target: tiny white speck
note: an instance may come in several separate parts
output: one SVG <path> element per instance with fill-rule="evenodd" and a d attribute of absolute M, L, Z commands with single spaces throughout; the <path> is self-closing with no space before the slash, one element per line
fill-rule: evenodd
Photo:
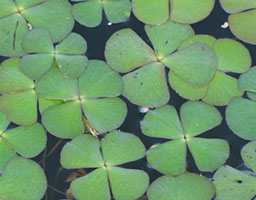
<path fill-rule="evenodd" d="M 29 30 L 32 30 L 33 27 L 32 26 L 30 23 L 27 23 L 27 26 Z"/>
<path fill-rule="evenodd" d="M 229 26 L 228 22 L 225 22 L 222 26 L 221 24 L 221 28 L 225 29 L 229 27 Z"/>
<path fill-rule="evenodd" d="M 113 24 L 110 22 L 108 22 L 107 25 L 110 26 Z"/>
<path fill-rule="evenodd" d="M 149 108 L 145 107 L 140 107 L 138 108 L 140 113 L 145 113 L 149 111 Z"/>

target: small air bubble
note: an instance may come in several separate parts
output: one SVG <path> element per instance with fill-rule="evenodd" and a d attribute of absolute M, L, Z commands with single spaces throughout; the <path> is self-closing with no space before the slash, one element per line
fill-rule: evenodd
<path fill-rule="evenodd" d="M 140 113 L 147 113 L 149 110 L 149 108 L 145 107 L 140 107 L 138 108 Z"/>
<path fill-rule="evenodd" d="M 225 22 L 222 26 L 221 24 L 221 28 L 225 29 L 229 27 L 229 26 L 228 22 Z"/>
<path fill-rule="evenodd" d="M 113 24 L 110 22 L 108 22 L 107 25 L 110 26 Z"/>
<path fill-rule="evenodd" d="M 32 28 L 32 24 L 28 23 L 27 22 L 27 26 L 29 30 L 32 30 L 33 26 Z"/>

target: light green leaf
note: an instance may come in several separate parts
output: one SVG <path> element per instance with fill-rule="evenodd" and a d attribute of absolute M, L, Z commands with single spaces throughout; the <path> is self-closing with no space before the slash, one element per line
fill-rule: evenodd
<path fill-rule="evenodd" d="M 176 139 L 183 138 L 183 132 L 179 118 L 177 112 L 173 106 L 166 105 L 166 106 L 161 107 L 154 110 L 150 110 L 145 116 L 142 122 L 141 123 L 141 129 L 143 133 L 144 134 L 150 137 L 164 138 L 169 139 Z"/>
<path fill-rule="evenodd" d="M 195 101 L 189 101 L 185 103 L 181 106 L 180 114 L 186 136 L 191 137 L 196 136 L 205 132 L 217 126 L 221 123 L 222 119 L 222 117 L 219 111 L 214 107 L 203 102 Z"/>
<path fill-rule="evenodd" d="M 55 57 L 61 72 L 62 72 L 63 76 L 74 78 L 76 78 L 82 75 L 85 71 L 86 67 L 88 63 L 88 60 L 86 56 L 78 55 L 60 55 L 60 54 Z"/>
<path fill-rule="evenodd" d="M 177 139 L 179 140 L 175 140 L 167 142 L 162 144 L 158 144 L 151 147 L 147 152 L 147 160 L 150 165 L 155 169 L 161 173 L 165 174 L 176 175 L 183 173 L 186 169 L 186 158 L 187 150 L 185 141 L 181 139 Z"/>
<path fill-rule="evenodd" d="M 105 13 L 108 20 L 109 21 L 113 23 L 117 23 L 125 21 L 130 15 L 131 11 L 131 4 L 130 0 L 112 1 L 105 0 L 102 2 L 104 9 Z"/>
<path fill-rule="evenodd" d="M 256 101 L 256 93 L 251 92 L 247 92 L 247 95 L 251 100 Z"/>
<path fill-rule="evenodd" d="M 179 49 L 183 49 L 188 46 L 192 44 L 197 42 L 201 42 L 209 46 L 210 47 L 214 48 L 214 45 L 216 41 L 216 38 L 212 37 L 214 36 L 202 34 L 197 34 L 199 35 L 195 35 L 182 42 L 179 47 Z"/>
<path fill-rule="evenodd" d="M 45 0 L 15 0 L 17 5 L 22 8 L 25 9 L 30 8 L 28 7 L 34 6 L 44 1 Z"/>
<path fill-rule="evenodd" d="M 80 97 L 83 98 L 88 98 L 109 97 L 114 97 L 120 95 L 121 91 L 122 91 L 123 85 L 122 80 L 120 75 L 112 70 L 105 62 L 98 60 L 90 60 L 87 68 L 85 73 L 80 77 L 79 82 Z"/>
<path fill-rule="evenodd" d="M 36 87 L 36 91 L 38 96 L 46 98 L 54 99 L 73 100 L 78 98 L 78 86 L 77 80 L 66 77 L 63 76 L 58 68 L 54 67 L 56 68 L 53 68 L 42 76 L 38 81 Z"/>
<path fill-rule="evenodd" d="M 255 186 L 256 182 L 256 181 L 255 177 L 246 174 L 229 166 L 222 166 L 222 167 L 218 169 L 213 178 L 214 178 L 214 183 L 216 187 L 216 200 L 250 200 L 255 196 L 256 192 Z"/>
<path fill-rule="evenodd" d="M 86 199 L 95 200 L 103 199 L 106 200 L 110 200 L 111 198 L 110 192 L 109 190 L 107 173 L 105 168 L 99 168 L 85 176 L 77 179 L 71 183 L 71 189 L 72 193 L 75 197 L 78 200 L 88 200 Z"/>
<path fill-rule="evenodd" d="M 22 126 L 12 129 L 8 130 L 2 135 L 3 139 L 7 141 L 10 146 L 18 153 L 24 157 L 31 158 L 36 156 L 42 152 L 46 145 L 46 139 L 47 141 L 46 133 L 43 128 L 39 123 L 37 123 L 31 126 Z"/>
<path fill-rule="evenodd" d="M 3 0 L 2 3 L 3 3 L 0 9 L 0 18 L 2 18 L 16 12 L 17 8 L 16 10 L 16 5 L 14 1 L 12 0 Z"/>
<path fill-rule="evenodd" d="M 82 134 L 84 131 L 84 123 L 83 125 L 81 106 L 80 102 L 76 101 L 71 101 L 63 104 L 50 107 L 43 112 L 42 115 L 42 122 L 44 126 L 47 130 L 48 131 L 55 136 L 62 138 L 72 138 L 77 135 Z"/>
<path fill-rule="evenodd" d="M 23 48 L 26 53 L 52 53 L 54 52 L 54 48 L 52 42 L 51 37 L 47 29 L 43 28 L 35 28 L 37 29 L 32 29 L 32 30 L 27 32 L 24 37 L 22 45 Z"/>
<path fill-rule="evenodd" d="M 5 114 L 4 113 L 0 111 L 0 136 L 1 134 L 2 133 L 6 130 L 10 123 L 7 118 Z"/>
<path fill-rule="evenodd" d="M 256 44 L 256 36 L 255 38 L 256 32 L 256 21 L 254 20 L 252 20 L 256 18 L 256 9 L 230 15 L 228 20 L 229 22 L 230 28 L 232 32 L 236 37 L 245 42 L 252 44 Z"/>
<path fill-rule="evenodd" d="M 61 54 L 69 54 L 73 55 L 78 54 L 85 54 L 85 53 L 87 50 L 87 43 L 84 38 L 80 35 L 76 33 L 72 33 L 69 35 L 62 41 L 58 44 L 56 45 L 55 49 L 56 53 Z"/>
<path fill-rule="evenodd" d="M 207 171 L 212 172 L 214 171 L 225 163 L 229 156 L 229 146 L 227 141 L 220 139 L 216 139 L 196 138 L 188 138 L 187 142 L 189 149 L 192 154 L 196 164 L 200 171 Z"/>
<path fill-rule="evenodd" d="M 54 57 L 54 55 L 52 54 L 32 54 L 30 55 L 26 55 L 22 57 L 21 62 L 21 66 L 23 71 L 26 75 L 32 79 L 37 80 L 46 72 L 50 70 L 53 65 Z"/>
<path fill-rule="evenodd" d="M 87 134 L 83 135 L 80 135 L 76 137 L 70 142 L 66 143 L 61 152 L 61 165 L 67 169 L 84 168 L 93 168 L 103 166 L 104 164 L 101 154 L 100 149 L 100 144 L 99 140 L 94 137 L 94 136 Z"/>
<path fill-rule="evenodd" d="M 218 71 L 217 71 L 214 78 L 213 79 L 208 86 L 206 95 L 203 99 L 203 101 L 208 102 L 206 103 L 219 106 L 223 106 L 228 104 L 230 100 L 234 97 L 238 97 L 242 96 L 243 92 L 238 89 L 238 81 L 237 79 Z"/>
<path fill-rule="evenodd" d="M 91 0 L 93 1 L 87 1 L 78 3 L 74 5 L 72 9 L 74 17 L 75 18 L 77 22 L 88 27 L 95 27 L 99 25 L 101 23 L 102 19 L 102 7 L 101 2 L 96 0 Z"/>
<path fill-rule="evenodd" d="M 38 99 L 39 105 L 39 110 L 42 115 L 43 111 L 52 106 L 56 106 L 55 105 L 63 103 L 63 101 L 59 100 L 53 100 L 39 97 Z"/>
<path fill-rule="evenodd" d="M 111 186 L 111 188 L 114 198 L 120 200 L 135 200 L 137 199 L 144 194 L 149 184 L 149 179 L 148 174 L 141 170 L 129 169 L 125 169 L 117 167 L 109 167 L 108 170 L 109 175 L 109 179 Z"/>
<path fill-rule="evenodd" d="M 194 35 L 194 32 L 190 25 L 179 24 L 168 20 L 167 22 L 159 26 L 154 26 L 146 25 L 145 28 L 147 34 L 154 47 L 155 52 L 157 56 L 160 60 L 166 56 L 170 54 L 177 49 L 181 42 Z"/>
<path fill-rule="evenodd" d="M 155 61 L 156 59 L 154 52 L 133 30 L 129 29 L 125 29 L 118 31 L 111 36 L 107 42 L 105 49 L 105 56 L 108 64 L 115 70 L 119 72 L 125 73 L 151 62 Z"/>
<path fill-rule="evenodd" d="M 183 81 L 181 78 L 171 71 L 170 70 L 168 75 L 169 77 L 169 81 L 170 85 L 181 97 L 192 100 L 198 100 L 204 97 L 205 97 L 206 93 L 207 93 L 207 89 L 208 85 L 207 85 L 203 87 L 194 87 Z"/>
<path fill-rule="evenodd" d="M 242 44 L 232 39 L 218 39 L 215 44 L 214 49 L 218 57 L 218 69 L 223 71 L 227 71 L 237 73 L 243 73 L 247 71 L 250 67 L 252 62 L 249 50 Z"/>
<path fill-rule="evenodd" d="M 184 173 L 183 175 L 177 176 L 171 177 L 173 176 L 163 176 L 154 181 L 149 188 L 147 192 L 148 199 L 151 200 L 187 200 L 210 200 L 214 197 L 215 191 L 214 185 L 206 178 L 205 177 L 190 173 Z"/>
<path fill-rule="evenodd" d="M 209 83 L 213 77 L 216 71 L 217 63 L 217 58 L 216 54 L 212 48 L 205 44 L 199 42 L 193 44 L 189 46 L 184 49 L 180 50 L 169 56 L 163 59 L 163 63 L 166 65 L 175 73 L 186 82 L 192 86 L 201 87 Z"/>
<path fill-rule="evenodd" d="M 1 138 L 1 133 L 0 136 L 0 172 L 1 174 L 3 170 L 9 160 L 15 156 L 16 156 L 16 154 L 5 141 Z"/>
<path fill-rule="evenodd" d="M 241 149 L 241 156 L 247 167 L 252 169 L 255 173 L 256 169 L 256 153 L 255 155 L 256 149 L 256 141 L 252 141 L 248 143 Z"/>
<path fill-rule="evenodd" d="M 118 98 L 105 98 L 101 99 L 84 99 L 82 103 L 83 105 L 84 114 L 94 128 L 101 133 L 111 131 L 117 128 L 124 122 L 127 112 L 126 104 L 120 99 Z"/>
<path fill-rule="evenodd" d="M 22 10 L 22 14 L 26 19 L 35 28 L 42 27 L 47 28 L 50 33 L 52 40 L 54 43 L 59 41 L 66 37 L 70 32 L 72 29 L 74 24 L 74 20 L 71 12 L 71 4 L 66 0 L 55 0 L 53 1 L 45 1 L 37 6 L 33 6 L 28 9 Z"/>
<path fill-rule="evenodd" d="M 256 107 L 256 102 L 241 98 L 235 97 L 237 98 L 232 99 L 228 105 L 226 109 L 226 120 L 229 127 L 235 134 L 244 139 L 249 140 L 255 140 L 256 138 L 256 111 L 255 113 Z"/>
<path fill-rule="evenodd" d="M 254 67 L 253 67 L 247 72 L 243 74 L 239 77 L 238 85 L 239 89 L 243 90 L 244 91 L 256 92 L 256 66 Z"/>
<path fill-rule="evenodd" d="M 188 23 L 190 24 L 195 23 L 202 20 L 208 16 L 211 12 L 214 6 L 215 2 L 215 0 L 197 0 L 196 5 L 194 1 L 195 0 L 170 0 L 171 2 L 171 19 L 174 21 L 181 23 Z"/>
<path fill-rule="evenodd" d="M 9 120 L 17 124 L 22 125 L 30 125 L 34 124 L 37 120 L 37 98 L 36 94 L 34 90 L 29 90 L 27 91 L 15 93 L 11 93 L 0 96 L 0 109 L 5 113 Z"/>
<path fill-rule="evenodd" d="M 17 59 L 10 59 L 6 60 L 1 64 L 0 71 L 0 93 L 16 92 L 20 91 L 27 90 L 34 88 L 34 82 L 25 75 L 22 71 L 20 65 L 20 59 L 16 58 Z"/>
<path fill-rule="evenodd" d="M 133 11 L 135 16 L 141 21 L 147 24 L 153 24 L 151 25 L 161 24 L 167 21 L 169 17 L 169 0 L 153 0 L 149 3 L 148 4 L 148 0 L 132 0 Z"/>
<path fill-rule="evenodd" d="M 231 13 L 235 13 L 245 10 L 250 9 L 256 7 L 256 3 L 255 0 L 248 0 L 244 1 L 236 0 L 220 0 L 221 5 L 226 12 Z"/>
<path fill-rule="evenodd" d="M 0 195 L 3 199 L 20 200 L 37 200 L 43 197 L 47 187 L 47 183 L 46 178 L 42 169 L 36 162 L 22 158 L 15 158 L 10 160 L 6 166 L 5 170 L 0 178 L 0 189 L 1 187 Z"/>
<path fill-rule="evenodd" d="M 140 140 L 139 138 L 134 135 L 128 133 L 120 132 L 112 132 L 102 139 L 101 144 L 102 142 L 102 147 L 103 156 L 105 161 L 108 166 L 119 165 L 129 162 L 137 160 L 145 156 L 145 148 L 143 144 Z"/>
<path fill-rule="evenodd" d="M 134 104 L 146 107 L 157 107 L 166 104 L 169 100 L 170 96 L 168 88 L 166 81 L 164 67 L 161 63 L 157 62 L 149 64 L 138 69 L 124 76 L 123 75 L 124 86 L 123 95 L 130 101 Z"/>

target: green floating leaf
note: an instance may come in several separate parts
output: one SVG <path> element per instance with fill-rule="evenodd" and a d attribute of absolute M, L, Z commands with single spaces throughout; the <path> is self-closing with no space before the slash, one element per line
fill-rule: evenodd
<path fill-rule="evenodd" d="M 149 164 L 155 169 L 164 174 L 175 175 L 183 173 L 186 169 L 186 160 L 187 150 L 186 146 L 187 144 L 193 156 L 197 166 L 202 171 L 213 171 L 225 163 L 229 156 L 229 145 L 225 140 L 219 139 L 209 139 L 197 138 L 196 136 L 205 132 L 217 126 L 221 123 L 222 118 L 218 110 L 214 107 L 203 102 L 195 101 L 188 101 L 182 105 L 180 110 L 181 122 L 180 121 L 177 113 L 174 107 L 167 105 L 148 112 L 145 116 L 141 124 L 141 129 L 144 134 L 151 137 L 173 139 L 172 141 L 154 145 L 147 151 L 147 159 Z"/>
<path fill-rule="evenodd" d="M 245 10 L 250 9 L 256 7 L 256 2 L 253 0 L 240 1 L 234 0 L 220 0 L 221 5 L 226 12 L 231 13 L 235 13 Z"/>
<path fill-rule="evenodd" d="M 42 122 L 47 131 L 48 131 L 55 136 L 63 138 L 72 138 L 75 136 L 83 133 L 85 128 L 84 125 L 82 118 L 81 104 L 77 101 L 71 101 L 66 103 L 50 107 L 42 112 Z"/>
<path fill-rule="evenodd" d="M 1 174 L 3 170 L 6 165 L 7 162 L 12 158 L 16 156 L 16 154 L 9 146 L 1 137 L 1 134 L 0 137 L 0 153 L 1 151 L 0 156 L 1 154 L 0 159 L 0 172 Z"/>
<path fill-rule="evenodd" d="M 102 12 L 105 11 L 106 16 L 108 20 L 112 23 L 119 23 L 124 21 L 130 16 L 131 8 L 131 4 L 129 0 L 113 1 L 104 0 L 100 1 L 96 0 L 86 1 L 87 0 L 82 0 L 77 3 L 73 5 L 73 14 L 76 20 L 81 24 L 90 27 L 95 27 L 99 25 L 101 23 L 102 19 Z M 77 2 L 76 0 L 72 0 L 72 1 Z"/>
<path fill-rule="evenodd" d="M 147 192 L 147 197 L 148 195 L 149 200 L 182 200 L 186 199 L 193 200 L 211 200 L 214 196 L 215 192 L 215 188 L 213 184 L 206 178 L 205 177 L 190 173 L 184 173 L 183 175 L 177 176 L 171 177 L 173 176 L 163 176 L 154 181 L 149 188 Z"/>
<path fill-rule="evenodd" d="M 150 165 L 155 169 L 164 174 L 178 175 L 186 171 L 186 158 L 187 150 L 186 143 L 182 140 L 177 140 L 177 139 L 165 143 L 156 145 L 151 147 L 147 152 L 147 160 Z"/>
<path fill-rule="evenodd" d="M 123 29 L 113 34 L 109 39 L 106 44 L 105 51 L 105 56 L 108 64 L 115 70 L 119 72 L 125 73 L 151 62 L 155 61 L 156 59 L 154 52 L 133 30 L 129 29 Z"/>
<path fill-rule="evenodd" d="M 240 171 L 233 168 L 229 166 L 222 166 L 222 167 L 218 169 L 213 178 L 214 178 L 214 183 L 216 187 L 216 200 L 251 200 L 256 194 L 255 183 L 256 185 L 256 178 Z"/>
<path fill-rule="evenodd" d="M 253 67 L 247 72 L 241 75 L 239 78 L 238 84 L 239 88 L 240 89 L 244 91 L 248 91 L 251 92 L 256 93 L 256 66 L 254 67 Z"/>
<path fill-rule="evenodd" d="M 3 173 L 0 179 L 0 189 L 1 187 L 0 196 L 2 199 L 23 200 L 37 200 L 42 198 L 47 188 L 47 183 L 46 178 L 42 169 L 38 164 L 33 161 L 18 157 L 9 161 L 5 168 Z"/>
<path fill-rule="evenodd" d="M 24 71 L 27 75 L 33 79 L 37 80 L 53 66 L 53 62 L 56 61 L 57 65 L 60 69 L 64 76 L 68 76 L 74 78 L 81 76 L 84 72 L 86 68 L 88 60 L 84 55 L 87 49 L 87 44 L 83 37 L 75 33 L 71 33 L 54 48 L 51 38 L 50 34 L 47 29 L 43 28 L 37 28 L 30 31 L 24 36 L 23 45 L 24 50 L 28 55 L 23 56 L 21 64 Z M 72 46 L 75 45 L 75 47 Z"/>
<path fill-rule="evenodd" d="M 166 57 L 177 49 L 181 42 L 194 35 L 194 32 L 191 26 L 177 23 L 176 23 L 169 20 L 167 22 L 160 26 L 153 26 L 147 25 L 145 26 L 145 30 L 148 36 L 154 47 L 155 52 L 157 56 L 160 59 Z"/>
<path fill-rule="evenodd" d="M 179 49 L 182 49 L 196 42 L 201 42 L 208 45 L 209 47 L 214 48 L 214 45 L 216 41 L 216 37 L 215 39 L 213 36 L 202 34 L 198 34 L 200 35 L 195 35 L 182 42 L 179 47 Z"/>
<path fill-rule="evenodd" d="M 104 162 L 101 155 L 100 148 L 100 143 L 94 136 L 87 134 L 83 135 L 80 135 L 76 137 L 70 142 L 67 143 L 62 150 L 61 155 L 61 165 L 68 169 L 73 169 L 81 167 L 86 168 L 91 168 L 100 167 L 104 165 Z"/>
<path fill-rule="evenodd" d="M 123 95 L 127 98 L 134 104 L 135 104 L 147 107 L 155 107 L 166 104 L 169 100 L 170 97 L 168 87 L 166 82 L 164 66 L 160 62 L 157 62 L 146 65 L 143 67 L 124 76 L 123 75 L 124 86 Z"/>
<path fill-rule="evenodd" d="M 72 14 L 71 7 L 70 3 L 66 0 L 43 1 L 41 0 L 24 1 L 5 0 L 4 5 L 0 11 L 0 39 L 1 37 L 0 46 L 0 55 L 7 56 L 18 56 L 25 55 L 21 45 L 23 37 L 28 31 L 28 23 L 33 27 L 43 27 L 49 30 L 53 42 L 57 42 L 63 39 L 69 34 L 72 29 L 74 24 L 74 20 Z"/>
<path fill-rule="evenodd" d="M 190 24 L 195 23 L 202 20 L 208 16 L 211 12 L 213 9 L 215 2 L 215 0 L 197 0 L 196 5 L 193 0 L 170 0 L 171 4 L 170 6 L 171 8 L 170 14 L 172 20 L 181 23 L 188 23 Z"/>
<path fill-rule="evenodd" d="M 248 71 L 251 65 L 251 58 L 249 50 L 242 44 L 234 40 L 230 39 L 219 39 L 215 42 L 214 49 L 218 57 L 218 69 L 223 71 L 227 71 L 237 73 L 242 73 Z"/>
<path fill-rule="evenodd" d="M 61 163 L 66 168 L 99 167 L 83 177 L 77 179 L 71 183 L 71 190 L 76 199 L 80 200 L 87 199 L 99 199 L 110 200 L 111 196 L 110 189 L 115 199 L 138 199 L 146 190 L 149 184 L 149 178 L 147 174 L 141 170 L 127 169 L 114 166 L 137 160 L 145 156 L 145 148 L 140 139 L 133 135 L 128 133 L 119 132 L 115 131 L 110 133 L 100 141 L 91 135 L 81 135 L 76 137 L 70 142 L 65 145 L 61 153 Z"/>
<path fill-rule="evenodd" d="M 52 106 L 63 103 L 63 101 L 59 100 L 53 100 L 45 98 L 39 97 L 38 98 L 39 106 L 39 110 L 42 115 L 43 111 Z"/>
<path fill-rule="evenodd" d="M 256 93 L 251 92 L 247 92 L 247 95 L 251 100 L 256 101 Z"/>
<path fill-rule="evenodd" d="M 256 107 L 256 102 L 248 100 L 249 99 L 238 98 L 238 97 L 231 100 L 226 109 L 226 120 L 229 127 L 235 134 L 244 139 L 249 140 L 255 140 L 256 138 L 256 111 L 255 113 Z"/>
<path fill-rule="evenodd" d="M 252 141 L 248 143 L 241 149 L 241 156 L 247 167 L 248 167 L 254 171 L 255 173 L 256 169 L 256 154 L 255 156 L 256 148 L 256 141 Z"/>
<path fill-rule="evenodd" d="M 0 111 L 0 134 L 2 134 L 6 129 L 9 125 L 10 123 L 7 118 L 5 114 L 4 113 Z"/>
<path fill-rule="evenodd" d="M 166 65 L 175 73 L 186 82 L 193 86 L 200 87 L 204 86 L 204 85 L 208 84 L 213 77 L 216 71 L 218 61 L 215 52 L 209 46 L 202 43 L 195 43 L 163 59 L 163 63 Z"/>
<path fill-rule="evenodd" d="M 236 37 L 245 42 L 252 44 L 256 44 L 256 40 L 255 36 L 256 32 L 256 21 L 254 20 L 256 17 L 256 9 L 252 9 L 254 10 L 251 10 L 243 12 L 230 15 L 228 19 L 229 24 L 232 32 Z"/>

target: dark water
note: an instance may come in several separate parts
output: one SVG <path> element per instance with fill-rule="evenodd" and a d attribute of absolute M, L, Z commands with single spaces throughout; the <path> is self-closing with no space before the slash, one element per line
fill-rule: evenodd
<path fill-rule="evenodd" d="M 145 41 L 151 46 L 148 38 L 144 30 L 144 24 L 139 21 L 132 15 L 126 22 L 109 26 L 105 16 L 101 25 L 95 28 L 87 28 L 76 23 L 73 31 L 79 33 L 87 40 L 88 46 L 88 50 L 86 54 L 89 59 L 95 59 L 104 60 L 104 52 L 105 44 L 108 39 L 114 32 L 124 28 L 131 28 Z M 211 15 L 206 19 L 198 23 L 191 25 L 197 34 L 208 34 L 218 38 L 229 38 L 236 39 L 232 34 L 229 29 L 222 29 L 221 25 L 227 21 L 228 14 L 221 8 L 217 0 L 215 7 Z M 49 185 L 64 193 L 69 186 L 69 184 L 64 181 L 74 170 L 66 170 L 64 169 L 60 170 L 59 155 L 62 148 L 67 140 L 62 142 L 50 157 L 45 162 L 45 170 Z M 221 125 L 199 136 L 201 137 L 210 138 L 222 138 L 228 140 L 231 148 L 231 154 L 226 164 L 237 167 L 243 163 L 240 156 L 240 149 L 247 141 L 240 139 L 231 132 L 227 126 L 225 119 Z M 143 118 L 144 114 L 139 113 L 138 107 L 133 105 L 123 97 L 122 98 L 126 101 L 128 108 L 128 115 L 124 123 L 121 127 L 121 131 L 133 133 L 141 139 L 145 145 L 147 149 L 154 144 L 167 141 L 163 139 L 157 139 L 148 137 L 142 134 L 140 130 L 140 122 Z M 158 177 L 162 175 L 148 166 L 145 157 L 144 159 L 124 165 L 124 167 L 131 168 L 143 169 L 150 175 L 151 181 L 155 180 Z M 169 104 L 175 106 L 178 111 L 180 107 L 186 100 L 180 97 L 170 88 L 170 94 L 171 96 Z M 65 196 L 49 187 L 47 193 L 45 200 L 53 200 L 64 199 Z M 192 156 L 188 153 L 187 160 L 187 170 L 191 172 L 200 173 L 195 166 Z M 253 60 L 253 65 L 256 65 L 256 46 L 245 44 L 246 47 L 250 50 Z M 47 147 L 49 151 L 52 147 L 60 140 L 48 134 L 48 143 Z M 218 107 L 224 119 L 225 118 L 225 107 Z M 39 161 L 43 158 L 43 153 L 33 160 Z M 213 173 L 202 173 L 206 176 L 211 177 Z M 0 61 L 7 59 L 0 56 Z"/>

